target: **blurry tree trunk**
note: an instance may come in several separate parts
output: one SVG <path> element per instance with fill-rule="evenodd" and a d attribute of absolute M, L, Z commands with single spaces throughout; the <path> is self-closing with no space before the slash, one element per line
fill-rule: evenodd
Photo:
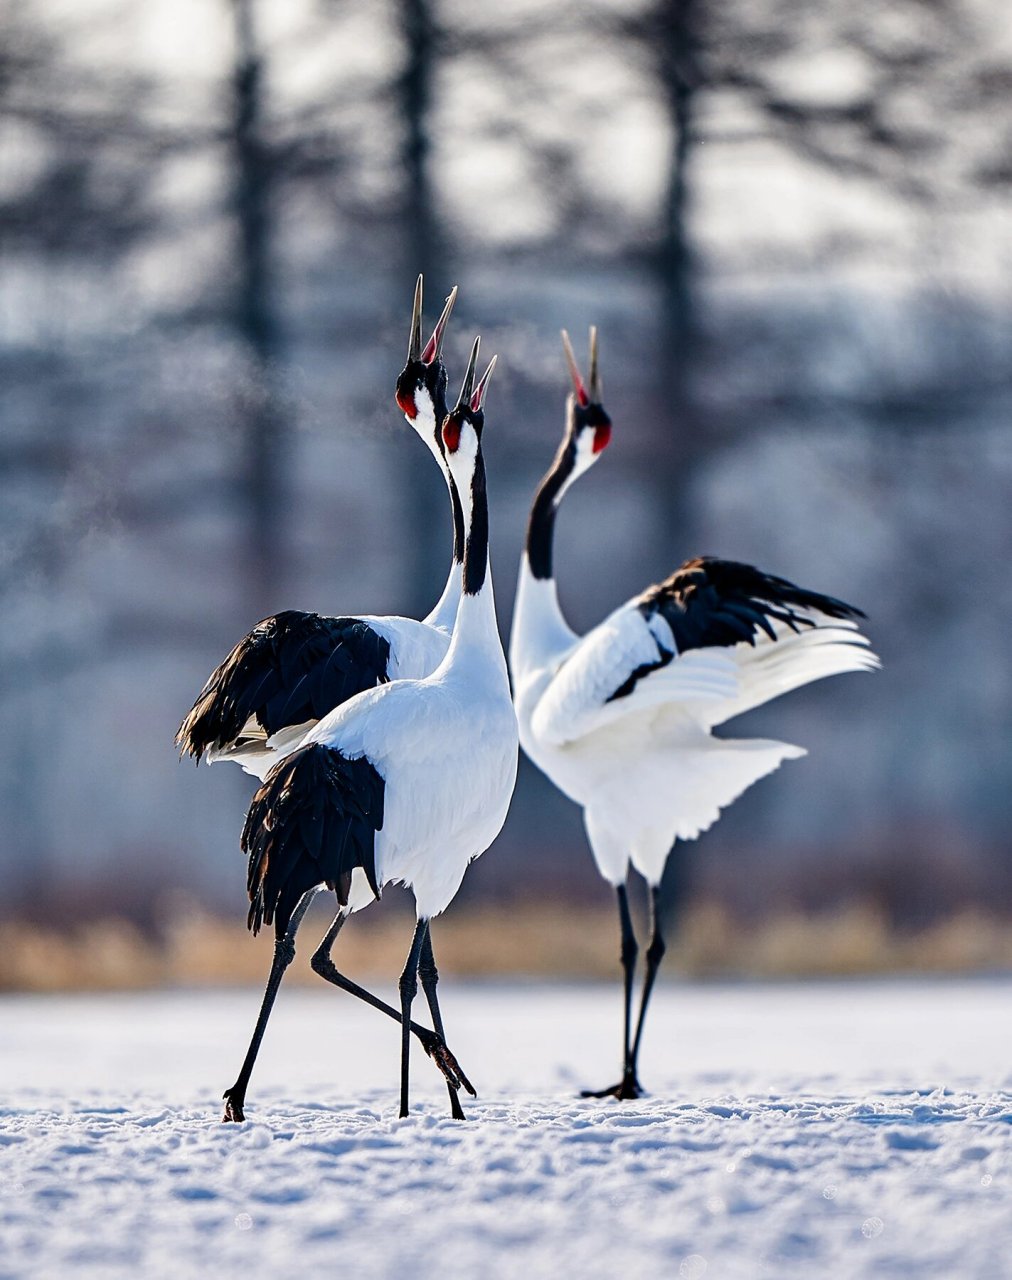
<path fill-rule="evenodd" d="M 707 449 L 705 425 L 700 420 L 694 395 L 695 365 L 699 350 L 697 293 L 689 224 L 691 205 L 697 99 L 699 84 L 697 20 L 700 0 L 658 0 L 646 23 L 662 99 L 670 122 L 671 138 L 660 238 L 656 256 L 659 323 L 653 394 L 657 409 L 652 418 L 660 434 L 655 456 L 659 465 L 651 472 L 664 560 L 668 572 L 693 551 L 688 506 L 695 472 Z M 697 842 L 686 842 L 677 847 L 667 865 L 661 887 L 662 914 L 677 927 L 684 903 L 694 890 Z"/>
<path fill-rule="evenodd" d="M 253 612 L 259 616 L 277 608 L 276 594 L 281 580 L 280 519 L 284 481 L 283 466 L 286 425 L 277 386 L 279 327 L 271 261 L 271 159 L 263 133 L 263 61 L 256 44 L 252 0 L 233 0 L 236 42 L 233 141 L 236 172 L 235 207 L 239 235 L 237 295 L 235 301 L 235 322 L 247 361 L 239 397 L 244 447 L 242 483 L 247 516 L 246 548 L 248 592 Z"/>
<path fill-rule="evenodd" d="M 657 256 L 658 281 L 660 288 L 660 352 L 657 367 L 662 383 L 659 390 L 671 405 L 671 416 L 691 407 L 691 373 L 697 342 L 693 264 L 688 224 L 691 195 L 691 170 L 698 81 L 697 68 L 697 44 L 694 23 L 697 0 L 670 0 L 659 5 L 654 18 L 656 33 L 655 53 L 660 84 L 671 127 L 671 147 L 664 202 L 662 231 Z M 676 419 L 674 437 L 687 436 Z M 683 447 L 692 445 L 685 439 Z"/>
<path fill-rule="evenodd" d="M 431 153 L 431 115 L 437 34 L 430 0 L 399 0 L 397 11 L 405 59 L 398 87 L 402 133 L 401 164 L 403 183 L 400 238 L 403 250 L 396 297 L 404 301 L 404 334 L 406 343 L 412 284 L 419 271 L 425 275 L 425 308 L 427 320 L 434 321 L 450 286 L 436 213 Z M 445 488 L 431 467 L 419 465 L 414 450 L 402 450 L 402 469 L 398 480 L 403 496 L 408 529 L 402 547 L 405 582 L 404 608 L 409 615 L 422 616 L 433 606 L 441 586 L 443 565 L 449 561 L 450 523 L 446 514 Z"/>
<path fill-rule="evenodd" d="M 401 84 L 401 106 L 404 130 L 402 154 L 405 188 L 405 229 L 404 240 L 406 257 L 415 270 L 430 274 L 437 268 L 439 255 L 430 156 L 429 115 L 431 107 L 435 51 L 435 33 L 429 0 L 401 0 L 400 11 L 405 54 L 405 64 Z"/>
<path fill-rule="evenodd" d="M 697 18 L 699 0 L 659 0 L 647 18 L 645 33 L 649 41 L 662 101 L 670 122 L 671 140 L 659 240 L 654 262 L 658 296 L 658 348 L 654 364 L 657 413 L 654 419 L 662 436 L 657 454 L 662 463 L 658 480 L 665 487 L 661 494 L 663 517 L 661 524 L 667 535 L 685 533 L 685 501 L 692 470 L 706 444 L 698 422 L 694 394 L 694 371 L 699 348 L 697 287 L 689 224 L 691 212 L 697 97 L 699 88 Z"/>

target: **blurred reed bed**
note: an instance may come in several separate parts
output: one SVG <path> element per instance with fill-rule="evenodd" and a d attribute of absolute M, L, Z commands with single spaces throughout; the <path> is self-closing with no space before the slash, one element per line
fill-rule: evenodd
<path fill-rule="evenodd" d="M 896 930 L 878 909 L 857 905 L 819 914 L 784 914 L 754 923 L 741 923 L 723 906 L 703 902 L 689 907 L 669 947 L 668 977 L 777 979 L 913 973 L 983 973 L 1012 969 L 1012 923 L 971 908 L 916 930 Z M 242 925 L 190 909 L 173 914 L 156 937 L 119 918 L 92 922 L 67 931 L 17 921 L 0 925 L 0 992 L 82 991 L 262 984 L 270 964 L 272 936 L 250 939 Z M 454 912 L 433 924 L 439 967 L 444 976 L 583 980 L 614 979 L 618 971 L 618 936 L 613 912 L 599 907 L 497 909 L 476 907 Z M 401 910 L 351 921 L 340 937 L 337 952 L 341 969 L 356 978 L 394 980 L 400 971 L 410 932 L 410 917 Z M 322 913 L 309 919 L 287 982 L 319 984 L 308 961 L 327 924 Z"/>

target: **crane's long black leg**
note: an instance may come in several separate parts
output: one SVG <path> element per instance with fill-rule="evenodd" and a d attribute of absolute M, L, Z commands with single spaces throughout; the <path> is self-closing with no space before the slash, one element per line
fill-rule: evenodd
<path fill-rule="evenodd" d="M 338 913 L 311 961 L 313 970 L 324 979 L 400 1023 L 402 1013 L 338 971 L 331 957 L 331 948 L 347 917 L 344 913 Z M 427 1055 L 433 1059 L 451 1088 L 463 1087 L 474 1097 L 475 1091 L 446 1044 L 441 1032 L 433 1031 L 412 1021 L 408 1029 L 416 1036 Z"/>
<path fill-rule="evenodd" d="M 417 991 L 419 962 L 422 949 L 428 930 L 428 920 L 419 920 L 416 925 L 406 963 L 399 980 L 401 1007 L 402 1039 L 401 1044 L 401 1068 L 400 1119 L 409 1115 L 409 1060 L 411 1029 L 410 1013 L 414 997 Z"/>
<path fill-rule="evenodd" d="M 273 960 L 260 1011 L 251 1042 L 237 1080 L 223 1095 L 226 1104 L 222 1122 L 240 1122 L 244 1120 L 244 1100 L 249 1081 L 278 990 L 285 972 L 295 955 L 295 935 L 317 891 L 313 889 L 307 892 L 299 901 L 291 917 L 284 935 L 276 939 Z"/>
<path fill-rule="evenodd" d="M 621 930 L 621 961 L 624 972 L 624 1029 L 623 1052 L 623 1078 L 621 1083 L 602 1090 L 585 1090 L 580 1094 L 584 1097 L 637 1097 L 640 1091 L 635 1076 L 634 1056 L 631 1049 L 632 1029 L 632 996 L 638 948 L 629 909 L 626 885 L 619 885 L 617 891 Z"/>
<path fill-rule="evenodd" d="M 428 923 L 420 956 L 418 973 L 429 1008 L 435 1032 L 445 1041 L 445 1035 L 437 997 L 438 972 L 434 958 L 431 936 L 431 922 Z M 459 1101 L 458 1090 L 447 1080 L 452 1118 L 462 1120 L 466 1118 Z"/>
<path fill-rule="evenodd" d="M 637 1063 L 643 1031 L 646 1011 L 658 970 L 666 950 L 666 945 L 662 932 L 661 920 L 660 887 L 655 885 L 651 890 L 651 939 L 646 954 L 646 965 L 643 988 L 630 1066 L 631 1076 L 634 1082 L 637 1080 Z"/>

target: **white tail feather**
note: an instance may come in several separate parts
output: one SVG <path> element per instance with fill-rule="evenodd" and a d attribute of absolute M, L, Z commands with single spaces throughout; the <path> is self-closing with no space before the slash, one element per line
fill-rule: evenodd
<path fill-rule="evenodd" d="M 713 750 L 697 753 L 690 763 L 684 764 L 679 790 L 684 779 L 688 794 L 680 798 L 678 805 L 673 807 L 677 813 L 675 837 L 684 840 L 694 839 L 716 821 L 722 810 L 734 802 L 754 783 L 775 771 L 785 759 L 802 758 L 807 753 L 804 748 L 771 740 L 747 739 L 722 741 Z"/>
<path fill-rule="evenodd" d="M 626 832 L 639 829 L 640 834 L 631 851 L 632 864 L 653 884 L 659 883 L 673 841 L 694 839 L 711 826 L 724 810 L 756 782 L 775 771 L 785 760 L 803 757 L 806 750 L 791 744 L 762 739 L 728 740 L 709 738 L 703 749 L 659 751 L 650 759 L 643 793 L 623 796 L 618 803 L 628 807 Z M 615 797 L 608 796 L 611 821 L 619 810 L 614 803 Z"/>
<path fill-rule="evenodd" d="M 226 761 L 239 764 L 245 772 L 262 780 L 277 762 L 301 744 L 306 734 L 317 722 L 310 720 L 299 725 L 286 727 L 268 738 L 262 728 L 251 717 L 235 742 L 223 748 L 210 748 L 204 756 L 208 764 Z"/>
<path fill-rule="evenodd" d="M 289 726 L 278 731 L 267 739 L 267 748 L 275 754 L 275 758 L 279 759 L 288 754 L 302 743 L 310 729 L 314 727 L 317 722 L 316 720 L 310 720 L 297 725 Z"/>

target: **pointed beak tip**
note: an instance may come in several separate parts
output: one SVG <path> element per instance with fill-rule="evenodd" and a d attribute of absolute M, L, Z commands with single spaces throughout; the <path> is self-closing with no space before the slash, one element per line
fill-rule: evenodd
<path fill-rule="evenodd" d="M 594 324 L 590 328 L 589 351 L 589 403 L 601 404 L 601 386 L 598 354 L 599 350 L 598 339 L 598 328 Z"/>
<path fill-rule="evenodd" d="M 420 359 L 422 347 L 421 342 L 421 330 L 423 299 L 423 277 L 421 273 L 417 277 L 414 295 L 411 323 L 409 334 L 408 361 L 416 361 Z"/>

